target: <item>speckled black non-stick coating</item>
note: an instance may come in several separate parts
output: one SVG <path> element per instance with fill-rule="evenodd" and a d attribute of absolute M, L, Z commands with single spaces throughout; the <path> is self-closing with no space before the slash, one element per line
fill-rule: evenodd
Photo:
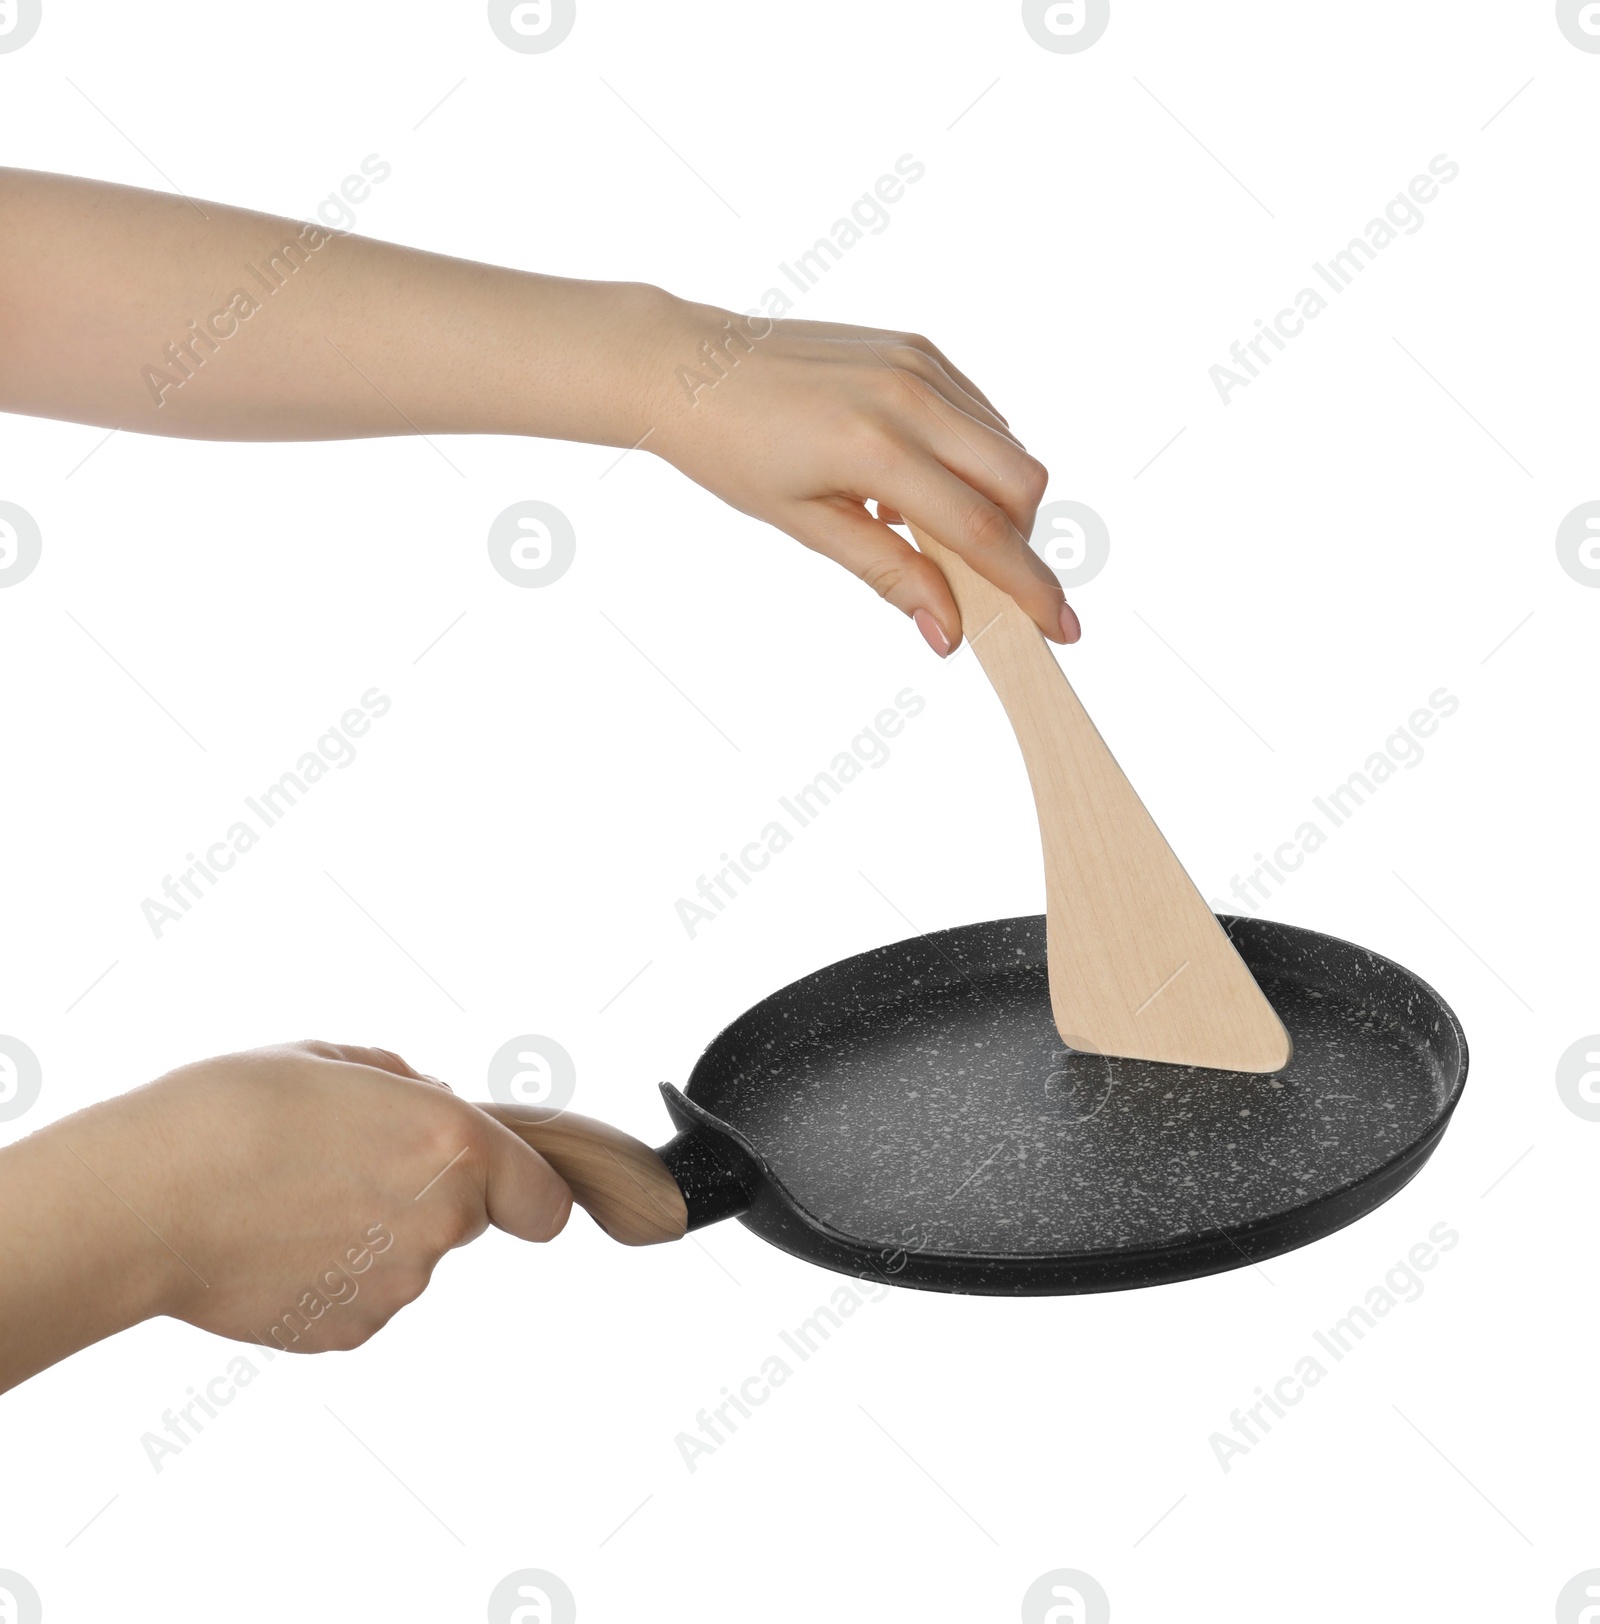
<path fill-rule="evenodd" d="M 749 1204 L 742 1221 L 780 1246 L 830 1267 L 935 1289 L 1009 1294 L 1112 1289 L 1215 1272 L 1300 1245 L 1358 1217 L 1401 1187 L 1431 1151 L 1465 1082 L 1466 1046 L 1455 1017 L 1432 990 L 1398 965 L 1343 941 L 1265 920 L 1222 921 L 1293 1037 L 1295 1056 L 1283 1073 L 1267 1077 L 1110 1059 L 1064 1050 L 1050 1015 L 1042 916 L 959 928 L 884 948 L 825 969 L 763 1001 L 727 1029 L 701 1057 L 684 1097 L 668 1090 L 668 1106 L 687 1133 L 667 1155 L 703 1219 Z"/>

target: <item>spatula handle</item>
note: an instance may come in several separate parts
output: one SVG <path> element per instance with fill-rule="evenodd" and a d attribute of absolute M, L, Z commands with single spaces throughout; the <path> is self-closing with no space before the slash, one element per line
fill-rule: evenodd
<path fill-rule="evenodd" d="M 1029 748 L 1031 741 L 1021 736 L 1028 719 L 1027 706 L 1058 695 L 1066 679 L 1038 628 L 1010 596 L 973 570 L 961 557 L 912 526 L 919 549 L 937 565 L 945 577 L 961 615 L 963 633 L 1018 732 L 1031 774 L 1039 763 Z M 1094 726 L 1084 714 L 1084 726 Z"/>
<path fill-rule="evenodd" d="M 571 1188 L 575 1199 L 611 1237 L 626 1245 L 648 1245 L 682 1238 L 688 1226 L 687 1208 L 680 1189 L 654 1149 L 609 1125 L 575 1113 L 518 1105 L 480 1104 L 480 1108 L 509 1128 L 542 1155 Z"/>

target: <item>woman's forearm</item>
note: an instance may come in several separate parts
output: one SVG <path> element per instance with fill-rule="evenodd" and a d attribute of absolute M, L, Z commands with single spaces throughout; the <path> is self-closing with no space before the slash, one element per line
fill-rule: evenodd
<path fill-rule="evenodd" d="M 508 433 L 631 445 L 652 426 L 644 380 L 653 377 L 650 334 L 669 296 L 641 284 L 579 282 L 485 265 L 370 240 L 252 211 L 87 180 L 19 170 L 0 172 L 0 409 L 150 433 L 213 439 L 316 439 L 416 433 Z"/>
<path fill-rule="evenodd" d="M 140 1148 L 118 1140 L 102 1107 L 60 1122 L 0 1151 L 0 1393 L 80 1349 L 163 1311 L 164 1297 L 182 1264 L 165 1247 L 156 1227 L 162 1222 L 145 1193 L 146 1182 L 129 1163 L 140 1159 Z"/>

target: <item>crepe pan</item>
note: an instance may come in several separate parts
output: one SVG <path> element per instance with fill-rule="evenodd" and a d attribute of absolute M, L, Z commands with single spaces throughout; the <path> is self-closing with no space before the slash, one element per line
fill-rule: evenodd
<path fill-rule="evenodd" d="M 963 926 L 862 953 L 795 982 L 742 1014 L 706 1049 L 683 1088 L 661 1085 L 676 1135 L 657 1152 L 585 1117 L 514 1106 L 488 1107 L 546 1155 L 605 1229 L 629 1243 L 665 1240 L 730 1217 L 786 1252 L 826 1268 L 921 1289 L 988 1295 L 1039 1295 L 1128 1289 L 1219 1273 L 1302 1246 L 1360 1218 L 1403 1188 L 1431 1155 L 1462 1092 L 1468 1067 L 1465 1035 L 1448 1005 L 1417 976 L 1374 952 L 1310 930 L 1259 918 L 1218 918 L 1294 1041 L 1288 1067 L 1269 1076 L 1116 1058 L 1064 1049 L 1051 1016 L 1044 915 Z"/>

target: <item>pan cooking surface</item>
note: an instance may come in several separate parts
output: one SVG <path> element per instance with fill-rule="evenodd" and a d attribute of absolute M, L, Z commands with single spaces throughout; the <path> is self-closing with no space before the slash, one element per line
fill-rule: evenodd
<path fill-rule="evenodd" d="M 1448 1114 L 1464 1072 L 1464 1047 L 1452 1016 L 1429 988 L 1398 966 L 1345 942 L 1265 921 L 1223 920 L 1295 1041 L 1291 1066 L 1272 1078 L 1111 1059 L 1064 1050 L 1051 1021 L 1041 917 L 969 927 L 883 949 L 810 977 L 759 1005 L 721 1036 L 696 1069 L 689 1096 L 742 1134 L 804 1213 L 865 1246 L 951 1256 L 1016 1257 L 1158 1251 L 1304 1209 L 1362 1182 L 1426 1138 Z"/>

